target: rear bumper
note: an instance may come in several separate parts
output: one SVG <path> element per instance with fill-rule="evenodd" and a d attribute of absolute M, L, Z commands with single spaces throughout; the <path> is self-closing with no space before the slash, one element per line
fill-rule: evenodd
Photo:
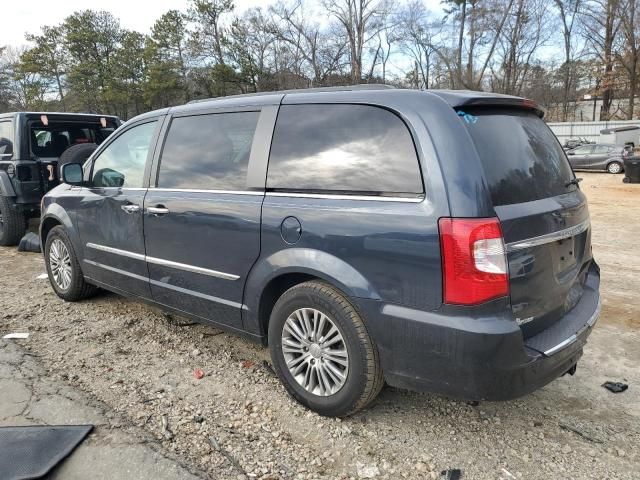
<path fill-rule="evenodd" d="M 508 400 L 533 392 L 570 370 L 580 358 L 587 339 L 598 318 L 600 309 L 599 287 L 600 275 L 595 263 L 591 268 L 582 298 L 574 308 L 552 327 L 529 339 L 523 339 L 522 332 L 513 319 L 507 300 L 498 300 L 482 307 L 469 308 L 444 306 L 436 312 L 427 312 L 366 300 L 357 301 L 367 320 L 367 325 L 378 346 L 387 383 L 397 387 L 442 394 L 449 397 L 470 400 Z"/>

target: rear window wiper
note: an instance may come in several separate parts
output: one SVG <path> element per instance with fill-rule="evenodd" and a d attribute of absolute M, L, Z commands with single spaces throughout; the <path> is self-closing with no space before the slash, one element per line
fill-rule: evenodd
<path fill-rule="evenodd" d="M 568 186 L 574 185 L 578 186 L 579 184 L 583 179 L 584 178 L 574 178 L 569 181 L 565 183 L 565 187 L 570 187 Z"/>

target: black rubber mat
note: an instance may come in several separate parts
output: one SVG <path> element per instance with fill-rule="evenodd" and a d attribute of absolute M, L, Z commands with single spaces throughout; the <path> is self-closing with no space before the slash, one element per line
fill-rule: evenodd
<path fill-rule="evenodd" d="M 0 479 L 5 480 L 18 480 L 37 479 L 42 477 L 72 452 L 93 428 L 91 424 L 77 426 L 38 426 L 0 427 Z"/>

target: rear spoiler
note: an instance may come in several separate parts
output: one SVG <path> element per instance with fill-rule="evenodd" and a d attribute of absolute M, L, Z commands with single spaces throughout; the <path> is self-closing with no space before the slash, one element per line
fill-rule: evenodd
<path fill-rule="evenodd" d="M 523 109 L 532 111 L 541 118 L 544 118 L 545 110 L 534 101 L 530 99 L 515 97 L 477 97 L 467 99 L 454 106 L 455 109 L 461 109 L 465 107 L 498 107 Z"/>

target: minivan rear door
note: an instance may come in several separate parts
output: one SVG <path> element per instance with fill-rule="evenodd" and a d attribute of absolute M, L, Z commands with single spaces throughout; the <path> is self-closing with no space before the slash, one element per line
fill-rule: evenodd
<path fill-rule="evenodd" d="M 561 145 L 545 123 L 533 111 L 514 108 L 486 108 L 466 109 L 463 114 L 467 116 L 465 123 L 481 160 L 495 211 L 500 220 L 508 253 L 511 303 L 514 316 L 521 326 L 525 338 L 532 336 L 553 325 L 577 304 L 580 299 L 592 259 L 589 216 L 585 196 L 579 188 Z"/>

